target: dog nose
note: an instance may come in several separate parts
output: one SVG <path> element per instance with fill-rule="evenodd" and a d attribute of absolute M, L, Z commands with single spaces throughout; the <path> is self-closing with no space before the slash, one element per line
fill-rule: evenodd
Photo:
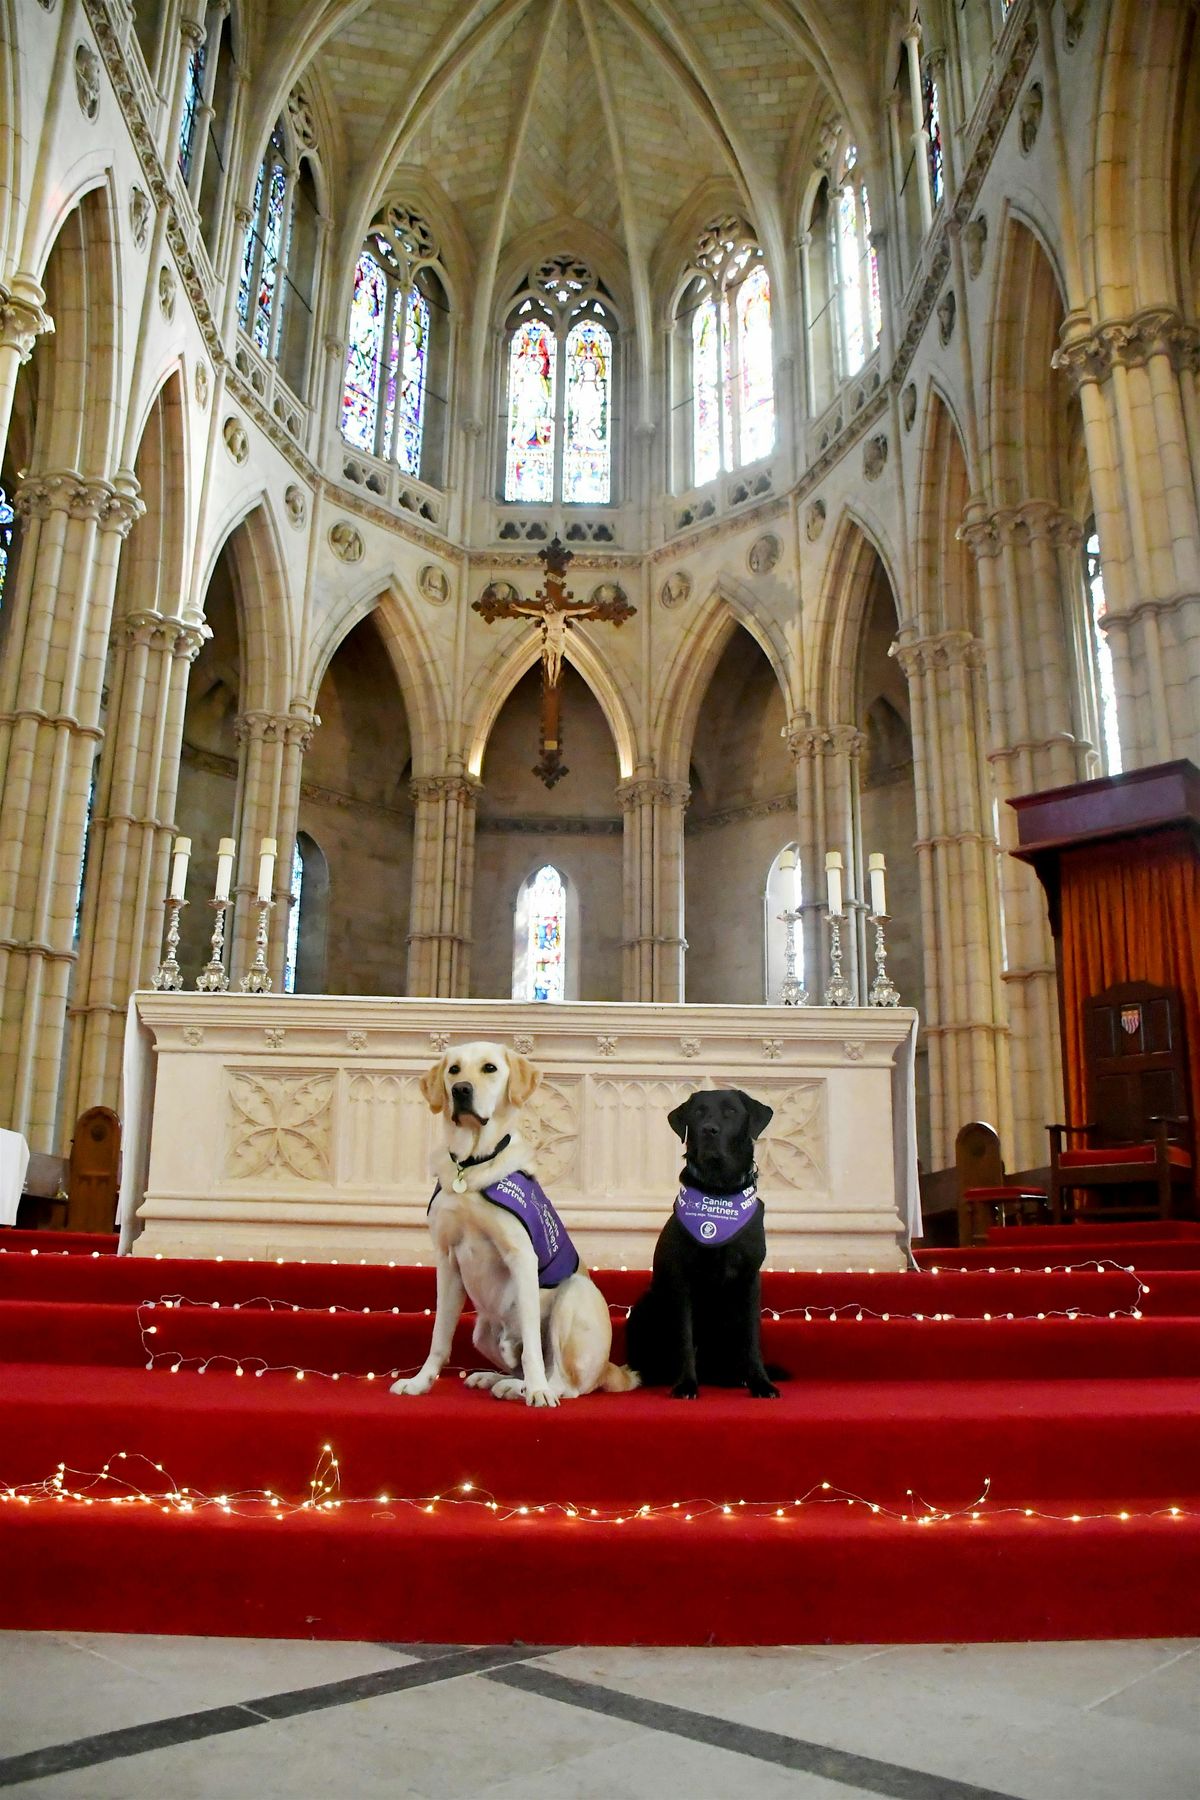
<path fill-rule="evenodd" d="M 703 1124 L 700 1128 L 700 1137 L 706 1141 L 714 1139 L 720 1134 L 716 1124 L 710 1122 Z"/>
<path fill-rule="evenodd" d="M 472 1087 L 470 1083 L 454 1083 L 451 1090 L 453 1101 L 456 1109 L 460 1110 L 469 1107 L 472 1097 Z"/>

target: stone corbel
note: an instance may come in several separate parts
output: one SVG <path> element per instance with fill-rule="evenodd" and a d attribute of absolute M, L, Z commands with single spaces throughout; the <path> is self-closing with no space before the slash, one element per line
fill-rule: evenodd
<path fill-rule="evenodd" d="M 13 276 L 11 287 L 0 287 L 0 349 L 17 350 L 19 364 L 29 361 L 37 336 L 52 334 L 55 328 L 53 320 L 45 310 L 45 291 L 32 277 L 18 272 Z"/>

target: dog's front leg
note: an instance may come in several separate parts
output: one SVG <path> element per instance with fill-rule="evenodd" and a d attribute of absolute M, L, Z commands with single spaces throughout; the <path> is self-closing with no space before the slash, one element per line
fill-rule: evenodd
<path fill-rule="evenodd" d="M 690 1400 L 697 1398 L 699 1391 L 696 1362 L 692 1305 L 690 1287 L 686 1281 L 680 1280 L 673 1284 L 670 1292 L 669 1303 L 675 1324 L 679 1357 L 679 1376 L 671 1391 L 671 1398 Z"/>
<path fill-rule="evenodd" d="M 521 1256 L 516 1274 L 517 1306 L 522 1343 L 522 1369 L 525 1403 L 531 1406 L 558 1406 L 558 1396 L 548 1384 L 544 1361 L 541 1331 L 541 1294 L 538 1286 L 536 1260 L 531 1253 Z"/>
<path fill-rule="evenodd" d="M 435 1321 L 431 1344 L 425 1363 L 416 1376 L 397 1380 L 391 1387 L 391 1393 L 405 1395 L 421 1395 L 429 1392 L 449 1357 L 455 1332 L 463 1309 L 465 1293 L 457 1263 L 452 1254 L 439 1251 L 437 1261 L 437 1296 Z"/>
<path fill-rule="evenodd" d="M 739 1350 L 742 1360 L 744 1383 L 751 1396 L 758 1398 L 779 1398 L 779 1390 L 771 1380 L 763 1361 L 761 1349 L 761 1284 L 757 1274 L 739 1290 L 732 1322 L 739 1338 Z"/>

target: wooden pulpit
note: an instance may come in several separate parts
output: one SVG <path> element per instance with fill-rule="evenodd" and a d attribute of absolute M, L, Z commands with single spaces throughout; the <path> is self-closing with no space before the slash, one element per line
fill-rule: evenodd
<path fill-rule="evenodd" d="M 1072 1125 L 1085 1123 L 1085 1001 L 1118 983 L 1144 981 L 1179 990 L 1188 1054 L 1191 1121 L 1200 1121 L 1200 771 L 1190 761 L 1178 761 L 1014 799 L 1019 843 L 1013 854 L 1033 867 L 1045 891 L 1056 952 L 1067 1112 Z"/>

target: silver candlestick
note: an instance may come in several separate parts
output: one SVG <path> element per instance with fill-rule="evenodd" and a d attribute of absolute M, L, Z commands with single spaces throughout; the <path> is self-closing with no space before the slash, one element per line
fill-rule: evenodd
<path fill-rule="evenodd" d="M 877 1007 L 894 1007 L 900 1004 L 899 991 L 887 972 L 886 965 L 887 955 L 884 938 L 884 923 L 891 918 L 887 913 L 870 916 L 875 929 L 875 955 L 876 973 L 868 995 L 868 1004 Z"/>
<path fill-rule="evenodd" d="M 187 904 L 186 900 L 169 895 L 166 902 L 167 916 L 167 925 L 165 947 L 166 953 L 153 980 L 153 987 L 160 991 L 177 991 L 183 987 L 182 973 L 176 955 L 180 938 L 180 913 L 183 906 Z"/>
<path fill-rule="evenodd" d="M 806 989 L 796 973 L 797 954 L 795 936 L 795 928 L 802 915 L 799 911 L 786 908 L 776 919 L 785 924 L 786 933 L 785 948 L 785 975 L 781 988 L 781 1003 L 787 1006 L 805 1006 L 809 1003 Z"/>
<path fill-rule="evenodd" d="M 203 992 L 222 992 L 228 989 L 228 977 L 224 963 L 225 914 L 230 903 L 227 898 L 215 898 L 207 903 L 215 912 L 214 925 L 211 942 L 211 956 L 209 962 L 198 977 L 196 983 L 197 990 Z"/>
<path fill-rule="evenodd" d="M 855 1005 L 854 990 L 842 971 L 842 955 L 840 929 L 843 914 L 827 912 L 825 916 L 830 927 L 830 946 L 831 976 L 824 993 L 824 1001 L 827 1006 L 840 1007 L 851 1007 Z"/>
<path fill-rule="evenodd" d="M 259 915 L 256 936 L 256 947 L 254 961 L 240 983 L 241 990 L 246 993 L 270 993 L 273 983 L 267 967 L 266 954 L 268 938 L 269 914 L 275 903 L 270 900 L 258 900 Z"/>

